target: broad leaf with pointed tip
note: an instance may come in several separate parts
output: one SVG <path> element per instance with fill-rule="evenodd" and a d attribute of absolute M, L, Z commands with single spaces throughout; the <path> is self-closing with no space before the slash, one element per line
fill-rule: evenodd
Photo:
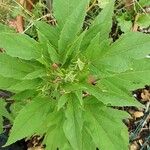
<path fill-rule="evenodd" d="M 79 32 L 81 31 L 83 24 L 84 19 L 86 14 L 86 9 L 89 2 L 89 0 L 82 0 L 79 4 L 77 8 L 76 7 L 71 15 L 70 15 L 65 23 L 63 28 L 60 34 L 60 38 L 58 42 L 58 46 L 59 52 L 61 55 L 66 49 L 74 40 Z"/>
<path fill-rule="evenodd" d="M 51 26 L 44 22 L 40 21 L 36 21 L 34 24 L 37 29 L 38 33 L 39 31 L 41 35 L 42 34 L 50 43 L 51 44 L 56 48 L 58 47 L 58 43 L 59 33 L 59 29 L 55 26 Z M 44 44 L 47 45 L 47 41 L 44 42 L 44 41 L 42 42 L 46 43 Z M 41 38 L 40 40 L 42 40 Z"/>
<path fill-rule="evenodd" d="M 122 121 L 122 118 L 129 116 L 124 112 L 118 111 L 120 110 L 115 110 L 111 108 L 108 108 L 104 106 L 101 106 L 92 98 L 90 101 L 89 99 L 85 108 L 86 110 L 84 114 L 85 128 L 87 130 L 88 136 L 90 136 L 95 144 L 99 149 L 106 150 L 110 149 L 113 150 L 127 150 L 128 148 L 129 141 L 128 140 L 128 133 L 127 129 Z"/>
<path fill-rule="evenodd" d="M 105 83 L 106 87 L 102 84 L 99 82 L 99 84 L 95 86 L 86 85 L 85 87 L 86 87 L 87 92 L 91 95 L 92 95 L 96 98 L 101 102 L 106 105 L 115 106 L 138 106 L 136 107 L 143 106 L 133 98 L 131 94 L 124 92 L 126 91 L 122 91 L 119 89 L 113 89 L 111 83 L 110 84 L 106 82 Z M 106 88 L 107 86 L 108 88 L 108 89 Z M 111 87 L 108 87 L 109 86 Z M 104 88 L 101 88 L 102 87 Z"/>
<path fill-rule="evenodd" d="M 0 75 L 0 89 L 7 90 L 9 90 L 10 87 L 20 82 L 21 81 L 16 79 L 4 77 Z M 13 90 L 12 91 L 13 93 Z"/>
<path fill-rule="evenodd" d="M 14 33 L 1 33 L 0 40 L 0 47 L 4 49 L 8 55 L 9 55 L 13 57 L 17 57 L 27 60 L 36 59 L 41 58 L 41 51 L 39 47 L 37 42 L 28 36 L 24 34 Z"/>
<path fill-rule="evenodd" d="M 22 138 L 27 137 L 33 135 L 37 129 L 41 126 L 42 122 L 46 119 L 47 115 L 53 109 L 49 106 L 52 106 L 52 104 L 49 100 L 48 98 L 44 98 L 36 97 L 35 100 L 26 105 L 19 113 L 19 114 L 15 119 L 9 138 L 5 146 L 9 145 L 17 141 L 17 140 L 24 139 Z"/>
<path fill-rule="evenodd" d="M 58 23 L 59 28 L 62 29 L 68 18 L 78 6 L 79 4 L 80 2 L 81 4 L 81 0 L 66 0 L 64 1 L 60 0 L 57 0 L 53 1 L 54 16 L 55 16 Z"/>
<path fill-rule="evenodd" d="M 5 77 L 10 77 L 16 79 L 21 79 L 27 75 L 28 74 L 32 72 L 33 72 L 34 69 L 33 66 L 32 66 L 28 64 L 23 60 L 16 58 L 14 58 L 8 55 L 4 54 L 0 54 L 0 75 L 4 76 Z"/>
<path fill-rule="evenodd" d="M 8 89 L 9 90 L 18 92 L 23 91 L 29 89 L 31 90 L 36 89 L 41 85 L 43 80 L 39 78 L 35 78 L 37 79 L 25 80 L 21 81 L 15 84 L 10 86 Z"/>
<path fill-rule="evenodd" d="M 142 33 L 130 32 L 128 32 L 120 37 L 117 41 L 110 45 L 107 51 L 104 55 L 102 55 L 93 61 L 93 64 L 97 66 L 97 68 L 101 68 L 104 66 L 107 70 L 120 73 L 130 69 L 131 67 L 132 61 L 135 59 L 139 59 L 144 58 L 148 55 L 150 51 L 149 46 L 150 48 L 150 36 Z"/>
<path fill-rule="evenodd" d="M 83 122 L 82 115 L 82 111 L 80 107 L 79 103 L 76 96 L 73 94 L 70 95 L 70 100 L 68 102 L 67 109 L 65 111 L 66 120 L 65 121 L 63 127 L 65 134 L 69 142 L 74 150 L 78 149 L 79 150 L 83 149 L 82 148 L 82 130 Z"/>
<path fill-rule="evenodd" d="M 81 50 L 85 52 L 85 51 L 91 43 L 91 47 L 94 43 L 95 46 L 95 43 L 99 45 L 97 49 L 97 46 L 96 49 L 97 51 L 101 51 L 101 49 L 107 50 L 107 47 L 105 47 L 109 45 L 108 37 L 109 39 L 109 34 L 111 30 L 112 24 L 112 20 L 114 8 L 114 0 L 109 0 L 109 4 L 108 2 L 107 4 L 99 14 L 94 21 L 90 27 L 87 31 L 83 39 L 83 41 L 81 45 Z M 94 37 L 95 39 L 97 35 L 99 37 L 99 41 L 98 44 L 96 40 L 95 42 L 91 42 L 94 41 Z M 107 43 L 107 45 L 105 45 L 102 43 Z M 96 48 L 94 46 L 92 50 Z M 97 58 L 96 54 L 95 55 Z"/>
<path fill-rule="evenodd" d="M 119 90 L 131 96 L 129 93 L 135 89 L 137 89 L 149 83 L 150 77 L 150 59 L 144 58 L 146 59 L 134 60 L 131 66 L 131 69 L 121 73 L 113 73 L 106 76 L 100 81 L 99 80 L 99 84 L 102 84 L 109 88 L 107 85 L 109 85 L 111 91 L 116 90 L 116 92 L 122 94 L 120 95 L 124 95 L 119 92 Z M 110 87 L 114 86 L 113 87 L 113 88 Z M 117 89 L 114 88 L 116 87 Z"/>
<path fill-rule="evenodd" d="M 72 149 L 65 136 L 63 129 L 63 125 L 65 117 L 63 112 L 61 111 L 57 112 L 54 112 L 48 115 L 47 119 L 46 120 L 47 125 L 48 127 L 47 132 L 44 139 L 44 143 L 46 144 L 46 150 L 56 150 L 58 148 L 62 150 L 72 150 Z"/>

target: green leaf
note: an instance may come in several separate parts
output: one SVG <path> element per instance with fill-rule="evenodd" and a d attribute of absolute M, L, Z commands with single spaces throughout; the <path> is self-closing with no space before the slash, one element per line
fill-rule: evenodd
<path fill-rule="evenodd" d="M 37 79 L 29 80 L 25 80 L 21 81 L 16 84 L 9 87 L 8 89 L 11 90 L 18 92 L 30 89 L 32 90 L 33 89 L 37 89 L 41 84 L 43 80 L 39 78 L 35 78 Z"/>
<path fill-rule="evenodd" d="M 38 95 L 38 92 L 34 90 L 30 90 L 28 89 L 26 90 L 25 90 L 15 94 L 16 95 L 12 96 L 12 99 L 16 100 L 14 101 L 19 101 L 28 99 L 32 99 Z"/>
<path fill-rule="evenodd" d="M 135 89 L 137 89 L 144 86 L 150 82 L 150 69 L 149 71 L 150 65 L 150 60 L 146 58 L 144 59 L 138 60 L 134 60 L 131 66 L 130 70 L 124 71 L 126 72 L 118 73 L 114 73 L 110 74 L 104 78 L 104 83 L 105 81 L 105 79 L 110 82 L 116 86 L 121 89 L 122 87 L 123 89 L 124 90 L 129 91 L 129 90 L 131 91 Z"/>
<path fill-rule="evenodd" d="M 76 83 L 67 83 L 69 84 L 65 84 L 62 86 L 65 91 L 69 93 L 72 92 L 84 89 L 86 87 L 84 85 Z"/>
<path fill-rule="evenodd" d="M 49 44 L 47 45 L 48 47 L 48 52 L 50 56 L 51 61 L 54 63 L 59 63 L 60 61 L 59 55 L 58 54 L 55 48 L 53 47 Z"/>
<path fill-rule="evenodd" d="M 145 28 L 149 26 L 150 24 L 150 14 L 141 14 L 140 16 L 139 14 L 138 20 L 136 22 L 138 25 L 139 26 L 142 28 L 144 28 L 145 26 Z"/>
<path fill-rule="evenodd" d="M 8 55 L 12 56 L 13 57 L 17 57 L 28 60 L 40 58 L 41 56 L 41 52 L 37 42 L 31 38 L 24 34 L 10 33 L 1 33 L 0 40 L 0 47 L 4 49 Z"/>
<path fill-rule="evenodd" d="M 83 105 L 83 91 L 81 90 L 77 90 L 76 92 L 75 90 L 75 95 L 76 95 L 80 103 L 80 105 Z"/>
<path fill-rule="evenodd" d="M 99 5 L 101 8 L 105 8 L 110 2 L 110 0 L 98 0 Z"/>
<path fill-rule="evenodd" d="M 132 58 L 136 59 L 143 58 L 147 55 L 149 54 L 149 48 L 148 48 L 150 45 L 149 39 L 150 41 L 150 36 L 139 32 L 131 32 L 127 33 L 123 35 L 114 43 L 112 45 L 109 50 L 104 56 L 105 57 L 109 56 L 113 56 L 117 55 L 122 58 L 121 56 L 125 57 L 126 58 Z"/>
<path fill-rule="evenodd" d="M 131 91 L 129 91 L 126 89 L 122 87 L 122 88 L 114 84 L 115 83 L 110 81 L 110 80 L 105 79 L 100 82 L 99 82 L 97 86 L 99 87 L 103 87 L 103 88 L 102 92 L 103 91 L 102 95 L 104 95 L 103 98 L 105 102 L 105 104 L 115 106 L 130 106 L 145 107 L 137 101 L 133 96 Z"/>
<path fill-rule="evenodd" d="M 50 57 L 48 51 L 47 46 L 42 43 L 43 44 L 40 43 L 41 48 L 42 52 L 42 57 L 36 60 L 38 61 L 43 65 L 46 67 L 49 67 L 49 65 L 51 62 Z"/>
<path fill-rule="evenodd" d="M 0 89 L 6 90 L 10 89 L 8 88 L 11 87 L 11 86 L 16 84 L 20 82 L 19 80 L 11 78 L 7 78 L 0 75 Z M 12 92 L 13 92 L 13 91 L 12 90 Z"/>
<path fill-rule="evenodd" d="M 22 108 L 23 110 L 24 106 L 28 103 L 26 102 L 22 100 L 23 101 L 15 101 L 15 103 L 11 104 L 10 108 L 11 114 L 13 118 L 13 122 L 14 120 L 19 113 Z"/>
<path fill-rule="evenodd" d="M 111 109 L 104 106 L 100 106 L 98 103 L 92 104 L 89 103 L 89 105 L 87 105 L 86 110 L 84 114 L 85 127 L 89 135 L 92 137 L 93 141 L 98 148 L 104 150 L 109 150 L 107 149 L 116 150 L 127 150 L 129 142 L 128 141 L 128 133 L 127 129 L 122 121 L 123 118 L 128 116 L 127 115 L 127 114 L 118 110 Z M 94 100 L 93 98 L 92 102 Z"/>
<path fill-rule="evenodd" d="M 94 22 L 93 27 L 93 29 L 95 25 L 99 25 L 100 27 L 99 26 L 100 31 L 99 31 L 101 36 L 100 37 L 100 41 L 102 42 L 104 40 L 109 38 L 109 33 L 111 32 L 112 24 L 112 20 L 114 8 L 115 0 L 109 0 L 109 2 L 107 2 L 107 3 L 104 7 L 102 11 L 100 13 L 96 18 Z"/>
<path fill-rule="evenodd" d="M 94 86 L 92 85 L 87 85 L 84 87 L 88 88 L 86 90 L 89 94 L 94 96 L 99 101 L 106 105 L 113 106 L 135 106 L 139 107 L 140 105 L 142 108 L 142 105 L 134 99 L 131 95 L 131 94 L 129 95 L 122 91 L 121 95 L 117 92 L 121 92 L 119 91 L 115 91 L 110 88 L 108 89 L 110 90 L 106 89 L 107 85 L 104 89 L 104 85 L 99 82 L 99 85 Z M 102 88 L 103 86 L 103 90 Z"/>
<path fill-rule="evenodd" d="M 104 68 L 110 71 L 115 72 L 119 72 L 117 73 L 123 72 L 130 69 L 133 59 L 138 59 L 146 57 L 149 53 L 150 41 L 149 43 L 150 37 L 150 36 L 142 33 L 134 32 L 128 32 L 120 37 L 116 42 L 112 44 L 106 53 L 99 58 L 93 62 L 94 66 L 95 65 L 99 67 L 96 67 L 101 69 Z M 119 67 L 118 65 L 119 63 Z"/>
<path fill-rule="evenodd" d="M 50 25 L 42 21 L 37 21 L 36 20 L 35 25 L 37 29 L 40 33 L 41 34 L 49 41 L 51 45 L 53 45 L 56 49 L 58 46 L 59 32 L 58 28 L 55 26 Z M 45 40 L 45 46 L 47 44 Z"/>
<path fill-rule="evenodd" d="M 3 99 L 0 99 L 0 133 L 4 132 L 3 131 L 3 117 L 5 117 L 11 120 L 11 116 L 10 115 L 6 109 L 6 107 L 5 109 L 6 104 Z"/>
<path fill-rule="evenodd" d="M 109 4 L 108 2 L 107 4 L 96 18 L 95 20 L 85 35 L 83 39 L 83 41 L 81 45 L 81 50 L 84 50 L 85 51 L 91 42 L 91 46 L 92 45 L 91 41 L 97 36 L 99 36 L 99 44 L 98 42 L 100 49 L 102 46 L 100 45 L 106 41 L 104 40 L 108 40 L 110 31 L 111 31 L 112 24 L 112 20 L 114 7 L 114 0 L 109 0 Z"/>
<path fill-rule="evenodd" d="M 100 42 L 100 33 L 98 33 L 91 41 L 90 45 L 88 46 L 85 52 L 86 57 L 90 60 L 93 60 L 97 58 L 97 53 L 99 56 L 100 50 L 100 44 L 99 46 Z"/>
<path fill-rule="evenodd" d="M 83 141 L 82 145 L 82 149 L 85 150 L 96 150 L 96 148 L 97 148 L 92 139 L 92 138 L 88 133 L 88 132 L 84 126 L 82 134 L 82 141 Z"/>
<path fill-rule="evenodd" d="M 141 0 L 137 3 L 139 3 L 139 5 L 143 6 L 141 7 L 148 6 L 150 5 L 150 1 L 148 0 Z"/>
<path fill-rule="evenodd" d="M 58 111 L 65 105 L 68 100 L 69 96 L 68 98 L 68 94 L 65 94 L 61 96 L 58 101 L 58 110 L 57 108 Z"/>
<path fill-rule="evenodd" d="M 21 79 L 26 76 L 26 75 L 34 70 L 34 68 L 30 65 L 28 64 L 24 61 L 18 58 L 14 58 L 9 56 L 9 55 L 4 54 L 0 54 L 0 75 L 7 77 L 9 77 L 17 79 Z"/>
<path fill-rule="evenodd" d="M 118 25 L 121 29 L 121 31 L 125 32 L 123 33 L 130 32 L 131 32 L 132 28 L 132 20 L 125 19 L 127 18 L 126 15 L 127 17 L 127 13 L 123 13 L 122 15 L 118 16 L 117 17 Z"/>
<path fill-rule="evenodd" d="M 65 64 L 70 64 L 71 60 L 76 58 L 76 56 L 77 58 L 80 52 L 79 50 L 80 50 L 81 43 L 86 32 L 85 31 L 79 35 L 68 49 L 66 49 L 66 50 L 63 57 L 63 64 L 67 63 Z"/>
<path fill-rule="evenodd" d="M 70 100 L 68 102 L 67 108 L 65 112 L 66 120 L 65 120 L 63 128 L 66 136 L 69 142 L 74 150 L 81 150 L 82 148 L 82 127 L 83 123 L 82 116 L 82 111 L 79 107 L 78 100 L 77 102 L 77 97 L 75 95 L 71 94 L 70 95 Z"/>
<path fill-rule="evenodd" d="M 64 115 L 65 114 L 61 111 L 57 112 L 54 112 L 50 114 L 49 115 L 47 118 L 48 125 L 48 129 L 44 139 L 44 143 L 46 144 L 46 150 L 56 150 L 58 148 L 62 150 L 72 150 L 72 149 L 69 144 L 67 140 L 63 131 Z"/>
<path fill-rule="evenodd" d="M 78 6 L 68 18 L 61 32 L 59 41 L 58 42 L 58 48 L 60 53 L 64 52 L 67 48 L 75 39 L 77 35 L 82 28 L 83 23 L 86 13 L 86 9 L 89 2 L 89 0 L 84 0 L 80 2 Z"/>
<path fill-rule="evenodd" d="M 37 129 L 41 126 L 42 122 L 46 119 L 47 115 L 51 110 L 51 100 L 50 102 L 49 98 L 42 98 L 38 97 L 40 98 L 36 98 L 36 100 L 31 102 L 24 107 L 19 113 L 15 120 L 11 131 L 10 134 L 9 138 L 5 146 L 7 146 L 17 141 L 18 140 L 22 139 L 29 136 L 33 135 Z"/>
<path fill-rule="evenodd" d="M 62 29 L 62 28 L 66 22 L 66 21 L 68 18 L 78 6 L 81 1 L 79 0 L 64 0 L 66 1 L 60 0 L 55 0 L 54 2 L 53 0 L 53 4 L 54 16 L 55 16 L 58 23 L 59 28 Z"/>
<path fill-rule="evenodd" d="M 106 40 L 102 42 L 100 38 L 100 33 L 98 33 L 91 41 L 85 52 L 84 52 L 86 56 L 89 60 L 89 61 L 93 62 L 98 60 L 96 59 L 99 58 L 106 53 L 109 48 L 109 42 L 110 41 Z"/>
<path fill-rule="evenodd" d="M 101 77 L 96 86 L 97 87 L 88 87 L 88 91 L 94 95 L 97 99 L 105 103 L 106 104 L 110 104 L 114 106 L 131 106 L 135 105 L 139 107 L 143 107 L 142 105 L 138 104 L 138 102 L 134 100 L 133 96 L 132 95 L 132 91 L 134 90 L 142 87 L 149 83 L 150 79 L 150 69 L 149 71 L 150 65 L 150 60 L 146 58 L 145 59 L 137 60 L 133 60 L 129 70 L 122 72 L 118 73 L 112 72 L 104 73 L 106 72 L 101 72 Z M 105 70 L 107 68 L 106 66 Z"/>
<path fill-rule="evenodd" d="M 12 28 L 8 27 L 8 26 L 1 23 L 0 24 L 0 33 L 5 32 L 13 32 L 11 33 L 15 32 Z"/>
<path fill-rule="evenodd" d="M 78 58 L 77 62 L 76 62 L 79 69 L 81 71 L 84 69 L 85 65 L 85 63 L 83 62 Z"/>
<path fill-rule="evenodd" d="M 25 79 L 30 79 L 41 78 L 47 75 L 46 72 L 46 70 L 44 69 L 40 69 L 36 70 L 31 73 L 27 74 L 24 78 Z"/>
<path fill-rule="evenodd" d="M 98 33 L 91 41 L 85 52 L 84 52 L 86 56 L 89 60 L 89 61 L 94 62 L 100 60 L 96 58 L 101 58 L 109 49 L 110 43 L 109 39 L 102 40 L 101 37 L 100 33 Z"/>

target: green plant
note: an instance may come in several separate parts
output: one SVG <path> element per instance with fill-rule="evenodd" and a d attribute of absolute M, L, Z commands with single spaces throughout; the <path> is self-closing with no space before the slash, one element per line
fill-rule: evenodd
<path fill-rule="evenodd" d="M 116 16 L 115 17 L 117 21 L 119 28 L 121 28 L 121 31 L 126 32 L 128 32 L 132 30 L 135 31 L 133 30 L 137 31 L 140 28 L 145 28 L 149 27 L 150 23 L 150 15 L 148 11 L 149 6 L 150 2 L 150 1 L 146 0 L 138 0 L 140 1 L 135 0 L 134 2 L 130 1 L 127 1 L 127 3 L 132 3 L 126 5 L 130 7 L 129 8 L 124 6 L 125 5 L 125 1 L 122 1 L 118 0 L 115 11 Z"/>
<path fill-rule="evenodd" d="M 149 54 L 150 40 L 150 36 L 139 33 L 129 32 L 123 35 L 114 44 L 109 36 L 112 25 L 112 19 L 114 8 L 114 2 L 111 0 L 106 3 L 101 13 L 97 16 L 88 29 L 83 30 L 83 25 L 89 0 L 71 0 L 67 1 L 63 0 L 54 0 L 53 5 L 54 15 L 57 21 L 57 26 L 51 26 L 41 21 L 37 21 L 34 23 L 38 33 L 38 42 L 24 34 L 11 33 L 6 30 L 1 30 L 0 41 L 0 47 L 5 50 L 0 56 L 0 88 L 16 93 L 13 97 L 16 107 L 18 103 L 20 111 L 15 112 L 13 126 L 9 138 L 5 146 L 9 145 L 23 138 L 35 135 L 44 135 L 44 139 L 43 144 L 46 144 L 46 150 L 55 150 L 58 148 L 61 150 L 94 150 L 98 148 L 102 150 L 128 150 L 128 133 L 127 129 L 121 119 L 128 117 L 128 114 L 119 110 L 115 110 L 111 106 L 143 106 L 136 101 L 132 96 L 131 91 L 142 86 L 149 83 L 150 77 L 150 59 L 146 58 L 146 55 Z M 20 108 L 21 103 L 26 105 Z"/>
<path fill-rule="evenodd" d="M 5 117 L 9 119 L 10 120 L 11 120 L 11 116 L 10 115 L 6 109 L 6 107 L 5 109 L 6 104 L 1 98 L 0 101 L 0 109 L 1 107 L 0 112 L 0 133 L 4 132 L 3 131 L 3 117 Z"/>

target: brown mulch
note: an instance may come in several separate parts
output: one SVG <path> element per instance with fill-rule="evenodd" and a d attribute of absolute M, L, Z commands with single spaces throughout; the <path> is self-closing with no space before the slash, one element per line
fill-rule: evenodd
<path fill-rule="evenodd" d="M 125 120 L 126 125 L 128 126 L 130 137 L 130 150 L 150 150 L 150 86 L 145 86 L 145 88 L 141 89 L 139 89 L 133 92 L 134 96 L 136 97 L 138 101 L 145 105 L 145 108 L 138 109 L 133 107 L 127 110 L 130 114 L 131 114 L 132 118 L 128 119 Z"/>

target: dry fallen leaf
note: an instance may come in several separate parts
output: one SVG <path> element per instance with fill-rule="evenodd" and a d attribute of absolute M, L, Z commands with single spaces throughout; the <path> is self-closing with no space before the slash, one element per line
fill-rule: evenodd
<path fill-rule="evenodd" d="M 135 118 L 139 118 L 145 115 L 144 114 L 144 113 L 139 111 L 135 111 L 133 114 L 134 119 Z"/>
<path fill-rule="evenodd" d="M 141 94 L 142 101 L 146 102 L 144 101 L 150 101 L 150 91 L 146 89 L 144 89 Z"/>
<path fill-rule="evenodd" d="M 43 150 L 45 149 L 40 146 L 36 146 L 38 147 L 33 147 L 26 149 L 29 150 Z"/>
<path fill-rule="evenodd" d="M 134 142 L 130 145 L 129 150 L 139 150 L 139 145 L 135 142 Z"/>

